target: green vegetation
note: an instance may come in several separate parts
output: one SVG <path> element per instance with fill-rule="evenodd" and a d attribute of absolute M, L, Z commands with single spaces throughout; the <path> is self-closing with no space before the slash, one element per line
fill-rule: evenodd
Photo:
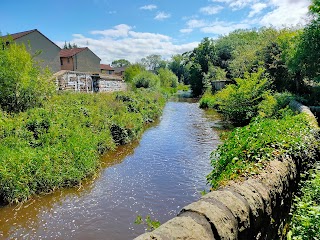
<path fill-rule="evenodd" d="M 151 231 L 159 227 L 161 224 L 160 222 L 156 220 L 152 220 L 150 216 L 148 215 L 147 215 L 144 220 L 141 215 L 138 215 L 135 220 L 134 223 L 139 225 L 142 224 L 146 225 L 148 231 Z"/>
<path fill-rule="evenodd" d="M 48 81 L 50 74 L 47 70 L 41 72 L 31 56 L 26 50 L 24 45 L 19 45 L 9 41 L 11 47 L 7 47 L 4 39 L 0 38 L 0 49 L 0 106 L 4 111 L 17 112 L 24 111 L 30 108 L 41 106 L 42 103 L 51 96 L 54 90 L 54 85 Z"/>
<path fill-rule="evenodd" d="M 288 103 L 295 98 L 311 105 L 319 105 L 319 89 L 320 53 L 319 44 L 320 30 L 319 11 L 319 0 L 313 0 L 310 11 L 313 18 L 304 29 L 282 29 L 264 28 L 256 30 L 237 30 L 214 41 L 205 40 L 200 43 L 198 48 L 189 54 L 189 62 L 183 66 L 189 66 L 191 87 L 194 94 L 199 95 L 203 94 L 199 104 L 201 108 L 216 108 L 225 119 L 237 126 L 241 126 L 222 136 L 224 142 L 211 154 L 211 162 L 213 170 L 207 177 L 209 183 L 214 189 L 232 180 L 238 180 L 245 179 L 260 172 L 270 160 L 280 159 L 284 156 L 290 156 L 296 160 L 303 159 L 303 163 L 311 167 L 318 157 L 320 149 L 319 136 L 319 130 L 315 130 L 307 115 L 301 114 L 297 115 L 288 108 Z M 301 183 L 301 193 L 295 198 L 292 213 L 292 219 L 288 239 L 319 239 L 320 212 L 319 207 L 319 191 L 320 187 L 319 170 L 312 170 L 311 177 L 306 181 Z M 222 70 L 226 72 L 225 77 L 234 80 L 233 84 L 217 92 L 212 92 L 209 85 L 216 79 L 213 73 L 218 72 L 222 80 L 224 76 Z M 207 64 L 200 65 L 202 57 L 209 60 Z"/>
<path fill-rule="evenodd" d="M 124 59 L 120 59 L 112 61 L 112 67 L 127 67 L 131 65 L 131 64 L 128 60 Z"/>
<path fill-rule="evenodd" d="M 268 96 L 269 92 L 267 91 L 269 83 L 267 78 L 263 76 L 263 72 L 260 68 L 257 73 L 248 74 L 248 73 L 245 74 L 243 80 L 239 78 L 235 80 L 237 84 L 228 85 L 226 88 L 218 92 L 213 96 L 207 93 L 200 101 L 200 107 L 212 107 L 216 108 L 220 112 L 221 112 L 225 119 L 232 121 L 236 125 L 244 125 L 249 123 L 252 118 L 258 116 L 258 106 L 261 101 Z"/>
<path fill-rule="evenodd" d="M 287 236 L 287 240 L 296 239 L 303 240 L 316 239 L 320 239 L 320 230 L 319 232 L 320 221 L 320 169 L 316 169 L 311 171 L 309 179 L 304 182 L 300 183 L 301 190 L 300 195 L 295 197 L 294 202 L 291 221 L 290 230 Z"/>
<path fill-rule="evenodd" d="M 160 80 L 159 76 L 151 72 L 148 71 L 144 71 L 140 73 L 133 78 L 132 82 L 135 88 L 151 88 L 156 89 L 160 88 Z"/>
<path fill-rule="evenodd" d="M 245 127 L 235 129 L 230 133 L 226 134 L 224 142 L 219 146 L 217 150 L 212 153 L 211 163 L 213 167 L 213 171 L 208 176 L 208 180 L 212 187 L 215 188 L 227 181 L 231 179 L 235 179 L 242 176 L 246 177 L 259 172 L 267 162 L 285 155 L 294 157 L 296 159 L 303 159 L 311 161 L 316 158 L 317 151 L 320 149 L 319 142 L 306 116 L 302 114 L 294 115 L 291 110 L 286 109 L 282 111 L 282 116 L 273 119 L 267 118 L 258 118 Z"/>
<path fill-rule="evenodd" d="M 33 195 L 45 192 L 49 192 L 61 187 L 67 187 L 80 184 L 83 179 L 96 174 L 100 164 L 99 155 L 110 149 L 114 149 L 116 145 L 125 144 L 139 137 L 143 130 L 146 122 L 154 121 L 160 114 L 165 101 L 161 94 L 145 90 L 139 90 L 135 92 L 108 94 L 63 94 L 54 96 L 40 107 L 30 109 L 24 112 L 10 115 L 5 112 L 0 112 L 0 199 L 7 203 L 25 201 Z"/>

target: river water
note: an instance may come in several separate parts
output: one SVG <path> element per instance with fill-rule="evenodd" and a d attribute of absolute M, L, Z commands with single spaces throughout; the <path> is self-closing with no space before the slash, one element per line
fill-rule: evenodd
<path fill-rule="evenodd" d="M 0 239 L 132 239 L 145 231 L 146 226 L 134 224 L 136 218 L 139 214 L 144 218 L 148 215 L 154 220 L 159 220 L 162 224 L 176 215 L 182 207 L 200 198 L 200 192 L 208 188 L 205 177 L 211 170 L 209 159 L 210 154 L 219 142 L 219 133 L 214 127 L 220 124 L 217 114 L 199 109 L 197 103 L 193 102 L 169 101 L 165 107 L 163 115 L 159 122 L 146 130 L 139 142 L 119 147 L 116 152 L 106 154 L 103 158 L 103 169 L 99 177 L 84 184 L 78 188 L 60 190 L 48 195 L 36 197 L 21 205 L 0 207 Z"/>

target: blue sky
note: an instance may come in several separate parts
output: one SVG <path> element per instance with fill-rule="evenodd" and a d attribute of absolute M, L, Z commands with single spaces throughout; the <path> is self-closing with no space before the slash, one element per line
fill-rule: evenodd
<path fill-rule="evenodd" d="M 60 46 L 64 45 L 64 41 L 71 42 L 83 47 L 87 46 L 102 59 L 101 63 L 110 63 L 114 60 L 124 58 L 132 62 L 136 62 L 149 54 L 160 54 L 165 60 L 175 54 L 192 50 L 205 37 L 217 38 L 239 28 L 243 29 L 266 26 L 282 27 L 304 24 L 308 21 L 307 11 L 311 0 L 167 0 L 68 0 L 34 0 L 30 1 L 20 0 L 2 1 L 0 8 L 0 30 L 2 34 L 14 33 L 33 29 L 37 29 Z"/>

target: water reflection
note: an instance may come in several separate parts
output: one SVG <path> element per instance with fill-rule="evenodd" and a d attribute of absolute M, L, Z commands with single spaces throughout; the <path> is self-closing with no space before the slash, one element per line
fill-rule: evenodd
<path fill-rule="evenodd" d="M 31 239 L 35 238 L 54 239 L 130 239 L 144 232 L 144 227 L 133 223 L 138 214 L 144 216 L 148 215 L 163 222 L 173 217 L 185 205 L 199 198 L 200 191 L 207 188 L 205 177 L 210 171 L 209 155 L 219 142 L 218 133 L 212 129 L 220 123 L 217 114 L 205 112 L 199 108 L 196 102 L 169 102 L 166 106 L 160 123 L 146 131 L 140 141 L 127 146 L 122 146 L 115 152 L 106 154 L 103 159 L 103 165 L 104 169 L 96 180 L 85 183 L 80 189 L 65 189 L 49 195 L 38 197 L 31 201 L 20 206 L 8 206 L 0 209 L 0 237 L 8 238 Z"/>

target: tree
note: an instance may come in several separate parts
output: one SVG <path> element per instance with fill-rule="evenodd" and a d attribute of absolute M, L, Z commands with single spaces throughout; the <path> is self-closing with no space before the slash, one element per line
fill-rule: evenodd
<path fill-rule="evenodd" d="M 143 67 L 142 65 L 137 63 L 138 64 L 129 65 L 131 66 L 127 67 L 124 73 L 124 80 L 127 82 L 132 82 L 133 78 L 139 74 L 143 71 L 145 71 L 144 65 Z"/>
<path fill-rule="evenodd" d="M 178 85 L 178 78 L 171 70 L 163 68 L 162 68 L 158 70 L 158 75 L 160 79 L 161 86 L 166 88 L 173 87 L 171 88 L 176 88 Z"/>
<path fill-rule="evenodd" d="M 320 0 L 312 0 L 312 3 L 309 8 L 309 12 L 316 18 L 318 18 L 320 15 Z"/>
<path fill-rule="evenodd" d="M 281 92 L 286 91 L 284 90 L 292 91 L 294 87 L 294 83 L 291 79 L 291 75 L 289 74 L 288 67 L 286 64 L 285 60 L 283 58 L 283 54 L 282 50 L 277 42 L 272 42 L 267 46 L 265 47 L 263 51 L 264 57 L 264 66 L 266 70 L 273 82 L 273 88 L 278 91 Z"/>
<path fill-rule="evenodd" d="M 298 45 L 297 58 L 299 62 L 300 67 L 309 80 L 314 80 L 320 82 L 320 40 L 319 42 L 320 36 L 320 21 L 317 17 L 317 19 L 313 20 L 310 24 L 306 26 L 302 34 Z"/>
<path fill-rule="evenodd" d="M 78 45 L 74 43 L 72 45 L 69 41 L 68 45 L 66 41 L 65 42 L 63 49 L 69 49 L 78 48 Z"/>
<path fill-rule="evenodd" d="M 206 73 L 207 74 L 208 73 L 210 64 L 214 65 L 215 64 L 216 64 L 217 57 L 215 48 L 213 40 L 208 38 L 204 38 L 197 48 L 194 49 L 190 55 L 190 60 L 192 64 L 190 68 L 190 83 L 192 92 L 194 96 L 198 96 L 202 94 L 205 90 L 204 87 L 209 85 L 204 77 Z"/>
<path fill-rule="evenodd" d="M 183 83 L 187 85 L 189 84 L 189 71 L 188 62 L 189 56 L 188 58 L 187 53 L 186 53 L 182 55 L 178 54 L 173 56 L 171 60 L 168 64 L 168 68 L 178 77 L 178 81 Z"/>
<path fill-rule="evenodd" d="M 54 92 L 54 87 L 53 82 L 49 82 L 50 74 L 48 70 L 43 71 L 38 67 L 30 54 L 26 50 L 25 45 L 19 45 L 13 42 L 8 45 L 4 44 L 7 41 L 0 38 L 0 46 L 4 46 L 0 50 L 0 107 L 4 110 L 10 112 L 17 112 L 24 111 L 29 108 L 40 106 L 44 100 L 48 98 Z"/>
<path fill-rule="evenodd" d="M 131 65 L 131 64 L 128 60 L 124 59 L 117 59 L 119 60 L 115 60 L 111 63 L 112 67 L 127 67 Z"/>
<path fill-rule="evenodd" d="M 201 66 L 199 63 L 193 63 L 190 68 L 190 85 L 194 96 L 198 96 L 202 94 L 204 85 L 203 84 L 203 78 Z"/>
<path fill-rule="evenodd" d="M 141 59 L 141 63 L 146 69 L 151 71 L 156 72 L 161 68 L 165 68 L 167 64 L 166 65 L 166 61 L 162 60 L 162 59 L 161 55 L 151 54 L 153 55 L 146 56 L 146 57 Z"/>

